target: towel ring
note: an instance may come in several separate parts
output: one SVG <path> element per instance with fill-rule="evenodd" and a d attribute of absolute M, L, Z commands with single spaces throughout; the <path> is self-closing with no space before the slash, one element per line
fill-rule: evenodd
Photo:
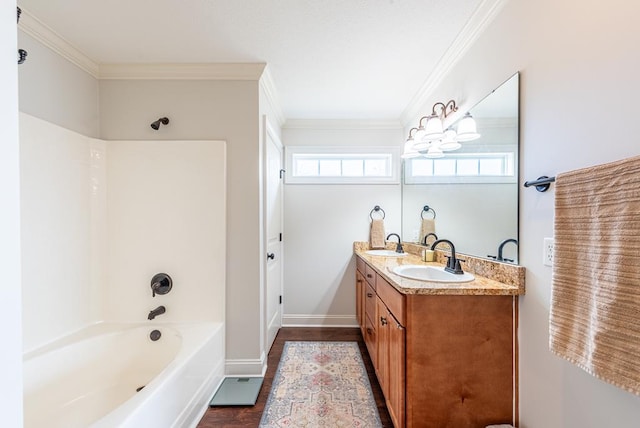
<path fill-rule="evenodd" d="M 385 216 L 385 211 L 379 206 L 377 205 L 371 210 L 370 215 L 370 219 L 373 220 L 374 220 L 373 216 L 374 212 L 378 213 L 381 212 L 382 214 L 382 218 L 380 219 L 384 219 L 386 215 Z"/>
<path fill-rule="evenodd" d="M 437 218 L 436 217 L 436 212 L 432 208 L 427 205 L 425 205 L 421 213 L 421 218 L 424 219 L 425 219 L 424 214 L 426 212 L 431 212 L 433 215 L 433 219 Z"/>

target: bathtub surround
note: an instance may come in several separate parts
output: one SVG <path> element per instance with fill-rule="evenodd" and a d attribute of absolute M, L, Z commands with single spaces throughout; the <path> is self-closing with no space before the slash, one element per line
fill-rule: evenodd
<path fill-rule="evenodd" d="M 106 210 L 102 200 L 105 196 L 102 166 L 97 168 L 97 149 L 101 152 L 100 162 L 104 162 L 104 144 L 96 145 L 87 137 L 23 113 L 20 115 L 22 244 L 23 266 L 23 350 L 29 351 L 102 319 L 98 301 L 99 294 L 106 291 L 103 250 L 106 234 L 105 213 L 94 211 L 99 206 Z"/>
<path fill-rule="evenodd" d="M 25 114 L 21 114 L 22 166 L 23 264 L 24 332 L 24 350 L 31 350 L 95 322 L 104 321 L 132 322 L 146 321 L 149 311 L 162 304 L 168 309 L 162 316 L 162 322 L 207 321 L 224 322 L 225 250 L 225 144 L 221 142 L 195 141 L 106 141 L 89 138 Z M 149 287 L 153 274 L 169 271 L 175 284 L 170 294 L 153 297 Z"/>
<path fill-rule="evenodd" d="M 107 274 L 109 291 L 102 296 L 104 319 L 120 321 L 132 320 L 139 321 L 146 320 L 148 312 L 162 304 L 167 311 L 154 320 L 162 322 L 207 321 L 224 322 L 226 212 L 225 208 L 226 150 L 224 141 L 108 141 L 107 146 L 107 197 L 108 263 Z M 174 282 L 170 293 L 153 297 L 149 284 L 156 272 L 167 272 Z"/>

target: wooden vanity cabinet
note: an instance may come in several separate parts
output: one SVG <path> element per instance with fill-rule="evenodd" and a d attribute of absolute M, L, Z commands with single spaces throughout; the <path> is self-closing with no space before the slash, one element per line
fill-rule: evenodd
<path fill-rule="evenodd" d="M 483 428 L 488 425 L 502 423 L 517 424 L 517 380 L 515 370 L 517 299 L 512 296 L 480 295 L 434 295 L 402 294 L 379 274 L 374 274 L 373 284 L 364 276 L 364 286 L 356 284 L 364 300 L 361 307 L 364 312 L 364 324 L 363 335 L 393 423 L 396 428 Z M 366 274 L 367 263 L 360 272 Z"/>

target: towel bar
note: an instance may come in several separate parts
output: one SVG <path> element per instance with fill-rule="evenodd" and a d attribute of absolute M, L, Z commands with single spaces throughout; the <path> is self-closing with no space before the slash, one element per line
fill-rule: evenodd
<path fill-rule="evenodd" d="M 550 183 L 555 182 L 555 177 L 541 176 L 536 180 L 524 182 L 524 187 L 535 186 L 536 190 L 540 192 L 546 192 L 550 187 Z"/>
<path fill-rule="evenodd" d="M 432 212 L 434 220 L 436 217 L 436 213 L 434 209 L 427 205 L 425 205 L 421 213 L 421 218 L 424 219 L 424 213 L 427 212 Z"/>
<path fill-rule="evenodd" d="M 386 215 L 385 216 L 385 211 L 379 206 L 377 205 L 371 210 L 370 215 L 371 220 L 373 220 L 373 215 L 375 211 L 377 213 L 381 211 L 382 213 L 382 219 L 384 219 Z"/>

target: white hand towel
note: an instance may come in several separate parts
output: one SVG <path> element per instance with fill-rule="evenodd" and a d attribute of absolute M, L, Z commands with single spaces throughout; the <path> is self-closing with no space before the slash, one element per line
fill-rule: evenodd
<path fill-rule="evenodd" d="M 382 219 L 374 219 L 371 221 L 370 234 L 370 243 L 371 249 L 384 249 L 386 245 L 385 239 L 385 235 L 384 222 Z"/>

